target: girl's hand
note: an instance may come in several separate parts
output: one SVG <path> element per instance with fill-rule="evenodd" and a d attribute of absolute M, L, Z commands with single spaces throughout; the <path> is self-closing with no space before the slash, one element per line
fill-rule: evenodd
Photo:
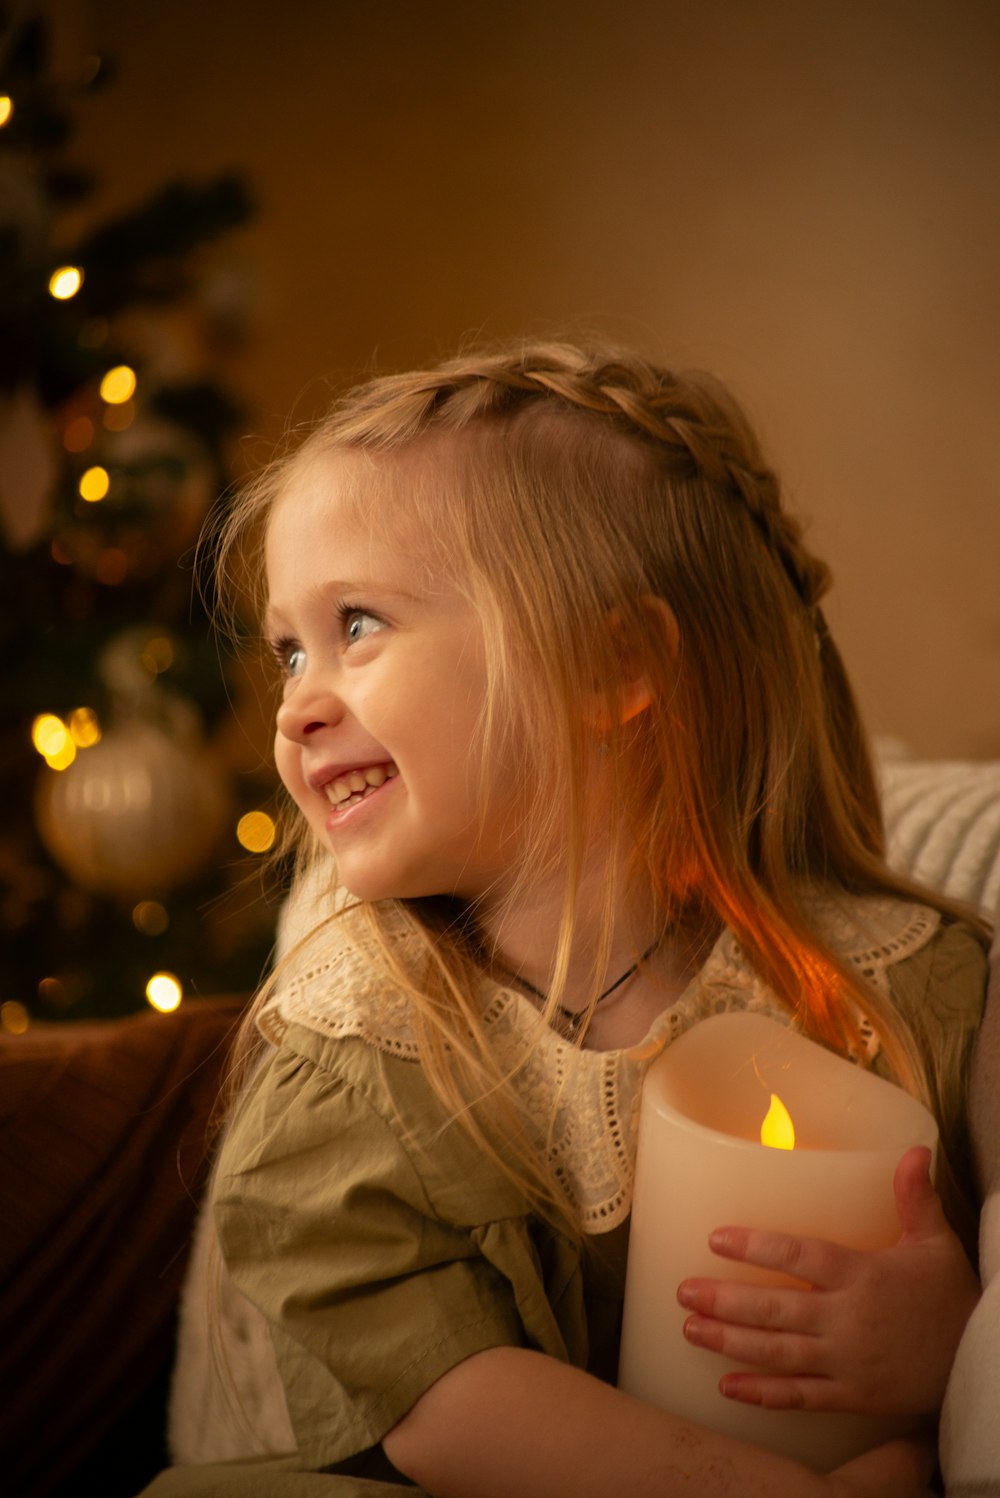
<path fill-rule="evenodd" d="M 856 1252 L 822 1240 L 729 1227 L 711 1233 L 709 1246 L 720 1256 L 783 1272 L 806 1282 L 808 1288 L 751 1285 L 711 1279 L 685 1280 L 678 1289 L 679 1302 L 694 1313 L 684 1324 L 687 1340 L 763 1371 L 726 1373 L 720 1381 L 720 1392 L 731 1398 L 768 1407 L 904 1415 L 932 1414 L 939 1409 L 958 1343 L 980 1292 L 978 1281 L 947 1221 L 929 1177 L 930 1151 L 916 1146 L 902 1157 L 894 1177 L 896 1208 L 903 1233 L 894 1247 L 874 1252 Z"/>

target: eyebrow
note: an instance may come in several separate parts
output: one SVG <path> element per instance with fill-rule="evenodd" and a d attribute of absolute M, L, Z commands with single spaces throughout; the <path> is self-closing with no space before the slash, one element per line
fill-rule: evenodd
<path fill-rule="evenodd" d="M 358 578 L 349 580 L 333 579 L 306 589 L 299 602 L 306 607 L 328 607 L 331 599 L 342 599 L 353 600 L 355 595 L 373 594 L 380 599 L 417 601 L 419 595 L 405 590 L 387 589 L 370 579 Z M 269 600 L 263 616 L 263 626 L 265 633 L 272 634 L 282 616 L 280 609 L 275 609 Z"/>

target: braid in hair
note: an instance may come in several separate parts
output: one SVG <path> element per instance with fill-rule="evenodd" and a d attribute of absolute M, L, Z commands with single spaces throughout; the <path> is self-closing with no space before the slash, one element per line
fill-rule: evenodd
<path fill-rule="evenodd" d="M 397 447 L 436 427 L 458 431 L 479 418 L 509 416 L 535 403 L 606 418 L 615 429 L 655 448 L 671 470 L 701 476 L 727 490 L 743 504 L 804 606 L 815 611 L 819 633 L 826 632 L 817 606 L 831 584 L 828 566 L 804 547 L 801 524 L 783 508 L 778 477 L 765 465 L 754 433 L 741 410 L 719 383 L 699 372 L 680 375 L 631 355 L 586 352 L 566 344 L 526 345 L 513 355 L 503 352 L 454 359 L 429 372 L 385 377 L 360 388 L 351 399 L 351 415 L 341 435 L 374 447 Z"/>

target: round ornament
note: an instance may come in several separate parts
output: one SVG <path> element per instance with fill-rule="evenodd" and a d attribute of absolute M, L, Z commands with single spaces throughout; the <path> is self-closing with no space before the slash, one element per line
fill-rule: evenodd
<path fill-rule="evenodd" d="M 135 899 L 168 892 L 200 873 L 216 850 L 232 813 L 226 777 L 199 740 L 184 741 L 157 724 L 136 718 L 109 729 L 99 743 L 81 751 L 67 770 L 43 770 L 36 795 L 36 814 L 40 835 L 51 856 L 76 883 L 89 891 Z"/>

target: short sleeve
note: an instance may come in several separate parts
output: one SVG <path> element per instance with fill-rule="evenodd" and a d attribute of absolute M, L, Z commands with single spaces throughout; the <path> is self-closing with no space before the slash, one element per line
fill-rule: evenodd
<path fill-rule="evenodd" d="M 575 1362 L 587 1358 L 580 1258 L 573 1244 L 532 1217 L 522 1196 L 438 1107 L 418 1067 L 353 1039 L 333 1041 L 291 1024 L 277 1049 L 263 1062 L 230 1126 L 216 1176 L 215 1211 L 222 1251 L 235 1284 L 268 1317 L 300 1457 L 313 1470 L 329 1466 L 379 1442 L 435 1380 L 468 1356 L 496 1345 L 526 1345 Z"/>
<path fill-rule="evenodd" d="M 977 1194 L 974 1183 L 967 1106 L 972 1054 L 984 1011 L 988 970 L 988 958 L 980 940 L 966 924 L 955 922 L 942 925 L 926 947 L 888 969 L 893 1001 L 910 1030 L 928 1068 L 932 1107 L 938 1120 L 946 1158 L 945 1176 L 939 1182 L 952 1223 L 971 1246 L 975 1238 L 974 1206 Z"/>

